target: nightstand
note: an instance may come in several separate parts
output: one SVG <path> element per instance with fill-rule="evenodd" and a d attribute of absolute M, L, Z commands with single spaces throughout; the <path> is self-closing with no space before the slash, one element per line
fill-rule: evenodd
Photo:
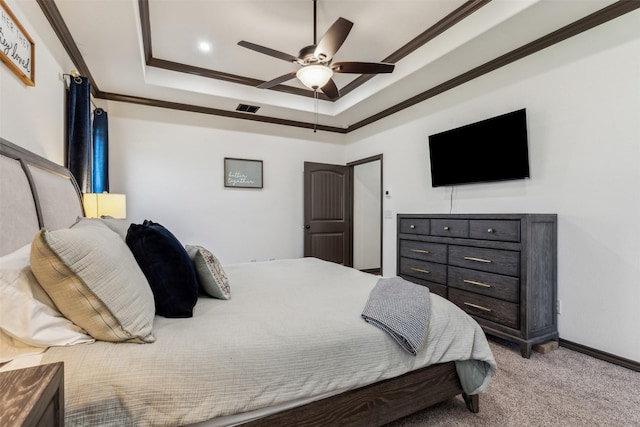
<path fill-rule="evenodd" d="M 0 372 L 0 425 L 11 427 L 15 426 L 60 427 L 64 426 L 64 377 L 63 362 L 55 363 L 10 371 Z"/>

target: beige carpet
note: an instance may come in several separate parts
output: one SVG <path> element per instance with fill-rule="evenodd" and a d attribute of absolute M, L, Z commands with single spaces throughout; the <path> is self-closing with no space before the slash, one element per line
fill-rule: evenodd
<path fill-rule="evenodd" d="M 640 373 L 605 362 L 562 347 L 547 354 L 533 353 L 530 359 L 521 358 L 518 350 L 503 343 L 490 342 L 499 369 L 488 391 L 480 397 L 480 413 L 472 414 L 467 410 L 460 396 L 392 423 L 387 427 L 459 426 L 640 426 Z"/>

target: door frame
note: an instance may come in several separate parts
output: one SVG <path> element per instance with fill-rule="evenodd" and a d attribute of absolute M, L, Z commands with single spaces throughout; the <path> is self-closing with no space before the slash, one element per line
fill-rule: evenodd
<path fill-rule="evenodd" d="M 383 192 L 383 154 L 379 154 L 373 156 L 347 163 L 348 172 L 351 186 L 350 193 L 351 193 L 349 202 L 350 218 L 349 224 L 350 232 L 350 245 L 351 250 L 349 255 L 350 259 L 350 265 L 353 266 L 354 230 L 354 224 L 355 220 L 354 211 L 354 167 L 360 165 L 379 160 L 380 162 L 380 210 L 379 208 L 380 224 L 380 275 L 383 275 L 383 233 L 384 229 L 383 216 Z"/>

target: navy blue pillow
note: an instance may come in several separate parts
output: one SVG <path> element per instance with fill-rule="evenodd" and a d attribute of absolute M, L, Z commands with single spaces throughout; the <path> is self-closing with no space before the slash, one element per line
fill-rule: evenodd
<path fill-rule="evenodd" d="M 156 310 L 156 314 L 166 317 L 175 318 L 192 317 L 194 307 L 198 298 L 198 285 L 195 270 L 192 262 L 185 249 L 175 236 L 163 226 L 146 219 L 143 224 L 131 224 L 127 233 L 126 242 L 150 285 L 154 296 Z"/>

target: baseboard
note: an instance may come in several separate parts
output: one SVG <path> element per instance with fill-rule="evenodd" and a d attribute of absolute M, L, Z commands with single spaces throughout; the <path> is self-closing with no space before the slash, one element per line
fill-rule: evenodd
<path fill-rule="evenodd" d="M 640 362 L 638 362 L 605 352 L 570 341 L 560 338 L 559 343 L 560 346 L 567 348 L 610 363 L 630 369 L 634 371 L 640 372 Z"/>

